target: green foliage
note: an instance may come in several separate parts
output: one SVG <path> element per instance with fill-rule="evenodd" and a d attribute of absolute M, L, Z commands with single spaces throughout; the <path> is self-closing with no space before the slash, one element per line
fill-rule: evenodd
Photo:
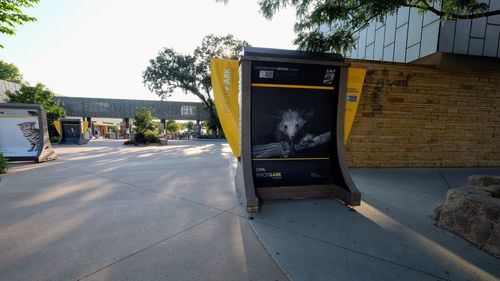
<path fill-rule="evenodd" d="M 124 145 L 136 145 L 136 143 L 135 139 L 131 139 L 126 141 L 125 140 Z"/>
<path fill-rule="evenodd" d="M 167 120 L 166 125 L 166 131 L 171 133 L 175 133 L 179 132 L 181 128 L 181 124 L 178 123 L 174 120 Z"/>
<path fill-rule="evenodd" d="M 158 132 L 149 130 L 150 131 L 146 131 L 145 136 L 146 143 L 159 143 L 160 139 L 159 140 Z"/>
<path fill-rule="evenodd" d="M 154 128 L 153 120 L 152 111 L 151 109 L 144 107 L 139 107 L 137 111 L 135 116 L 134 117 L 134 124 L 136 127 L 136 132 L 139 134 L 143 134 L 148 130 L 153 130 Z"/>
<path fill-rule="evenodd" d="M 21 83 L 22 81 L 22 77 L 19 70 L 17 66 L 13 64 L 4 62 L 5 61 L 0 60 L 0 79 L 3 80 L 10 81 L 8 82 Z"/>
<path fill-rule="evenodd" d="M 442 20 L 451 19 L 472 19 L 500 14 L 500 10 L 491 10 L 487 4 L 478 2 L 474 0 L 450 0 L 446 1 L 440 0 L 435 1 L 437 5 L 432 6 L 432 0 L 259 0 L 261 11 L 266 18 L 270 19 L 280 10 L 286 7 L 292 7 L 296 10 L 297 21 L 295 25 L 296 38 L 294 42 L 301 49 L 322 52 L 346 52 L 352 49 L 357 41 L 356 32 L 368 26 L 371 21 L 376 19 L 382 22 L 387 14 L 395 14 L 400 7 L 415 7 L 422 13 L 431 12 L 439 16 Z M 219 2 L 227 2 L 227 0 L 219 0 Z"/>
<path fill-rule="evenodd" d="M 0 174 L 4 173 L 8 170 L 7 161 L 5 157 L 0 152 Z"/>
<path fill-rule="evenodd" d="M 65 110 L 60 105 L 60 101 L 53 99 L 54 93 L 40 83 L 33 87 L 26 85 L 22 85 L 20 90 L 16 91 L 13 93 L 9 91 L 6 92 L 7 102 L 12 103 L 18 103 L 37 104 L 42 105 L 45 110 L 46 110 L 48 126 L 49 126 L 49 135 L 57 135 L 54 125 L 54 121 L 58 120 L 66 116 Z"/>
<path fill-rule="evenodd" d="M 108 130 L 111 132 L 117 132 L 119 131 L 119 127 L 116 125 L 111 124 L 109 125 L 108 126 Z"/>
<path fill-rule="evenodd" d="M 190 121 L 188 121 L 188 122 L 184 124 L 184 128 L 191 132 L 192 131 L 194 131 L 194 124 L 195 126 L 194 122 Z"/>
<path fill-rule="evenodd" d="M 191 94 L 197 96 L 203 103 L 209 111 L 214 129 L 220 129 L 220 125 L 215 110 L 215 106 L 211 91 L 210 59 L 215 57 L 219 58 L 236 59 L 238 55 L 248 43 L 244 41 L 236 39 L 231 35 L 222 36 L 208 35 L 203 38 L 201 45 L 196 48 L 192 54 L 185 55 L 181 54 L 170 48 L 165 48 L 159 52 L 156 58 L 150 60 L 150 65 L 143 73 L 143 82 L 151 91 L 159 96 L 163 99 L 170 97 L 174 90 L 180 90 L 186 94 Z"/>
<path fill-rule="evenodd" d="M 0 0 L 0 33 L 8 35 L 14 35 L 16 32 L 15 27 L 18 25 L 22 25 L 26 22 L 32 22 L 36 20 L 35 18 L 27 15 L 22 12 L 22 8 L 28 8 L 39 2 L 39 0 Z M 1 49 L 4 45 L 0 45 Z"/>
<path fill-rule="evenodd" d="M 148 130 L 143 133 L 136 133 L 133 139 L 125 142 L 125 144 L 133 144 L 135 145 L 140 144 L 159 143 L 160 140 L 157 131 Z"/>
<path fill-rule="evenodd" d="M 58 136 L 51 136 L 50 138 L 50 142 L 53 143 L 58 143 L 60 139 L 60 137 Z"/>
<path fill-rule="evenodd" d="M 198 139 L 225 139 L 225 136 L 220 137 L 216 135 L 210 134 L 205 134 L 207 135 L 202 135 L 198 136 Z"/>

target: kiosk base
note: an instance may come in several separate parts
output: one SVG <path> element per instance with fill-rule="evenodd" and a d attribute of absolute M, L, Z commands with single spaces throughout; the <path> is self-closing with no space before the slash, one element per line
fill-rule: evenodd
<path fill-rule="evenodd" d="M 238 161 L 236 173 L 235 178 L 235 185 L 238 196 L 239 201 L 245 208 L 246 212 L 251 213 L 257 213 L 259 210 L 259 200 L 255 193 L 253 188 L 245 187 L 245 183 L 243 169 L 241 162 L 242 161 Z"/>

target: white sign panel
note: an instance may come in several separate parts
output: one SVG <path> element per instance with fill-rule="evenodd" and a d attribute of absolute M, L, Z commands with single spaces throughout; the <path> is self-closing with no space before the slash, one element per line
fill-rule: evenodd
<path fill-rule="evenodd" d="M 0 152 L 6 157 L 36 157 L 41 148 L 40 145 L 40 140 L 41 134 L 40 130 L 38 114 L 36 110 L 18 109 L 0 109 Z"/>

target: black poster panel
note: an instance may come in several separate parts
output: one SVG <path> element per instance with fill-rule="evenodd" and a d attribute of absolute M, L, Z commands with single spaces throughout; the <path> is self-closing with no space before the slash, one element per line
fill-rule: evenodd
<path fill-rule="evenodd" d="M 338 79 L 335 74 L 340 70 L 335 67 L 319 65 L 305 65 L 285 63 L 265 62 L 257 62 L 252 68 L 252 84 L 251 91 L 252 97 L 251 134 L 252 157 L 254 182 L 256 187 L 300 186 L 309 185 L 323 185 L 332 183 L 330 164 L 331 157 L 335 157 L 332 142 L 335 138 L 336 113 L 334 104 L 337 98 L 338 88 Z"/>

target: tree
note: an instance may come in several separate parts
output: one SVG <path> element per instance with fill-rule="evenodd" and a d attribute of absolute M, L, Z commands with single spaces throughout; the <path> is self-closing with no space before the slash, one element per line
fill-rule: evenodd
<path fill-rule="evenodd" d="M 471 19 L 496 15 L 500 15 L 500 10 L 491 10 L 488 4 L 478 2 L 474 0 L 435 0 L 434 6 L 432 0 L 260 0 L 259 4 L 264 17 L 270 19 L 280 10 L 289 6 L 295 8 L 297 19 L 295 26 L 296 38 L 294 42 L 301 49 L 322 52 L 346 52 L 353 48 L 357 40 L 355 33 L 368 26 L 371 21 L 376 19 L 382 22 L 387 14 L 395 14 L 400 7 L 417 8 L 421 13 L 432 12 L 443 20 L 454 19 Z M 223 3 L 228 0 L 218 0 Z"/>
<path fill-rule="evenodd" d="M 184 124 L 185 128 L 190 132 L 194 131 L 194 122 L 190 121 L 188 121 L 188 122 Z"/>
<path fill-rule="evenodd" d="M 154 129 L 154 125 L 152 113 L 151 109 L 144 107 L 139 107 L 134 117 L 134 124 L 136 128 L 136 132 L 139 134 L 144 134 L 146 131 Z"/>
<path fill-rule="evenodd" d="M 8 103 L 20 103 L 37 104 L 42 105 L 45 110 L 46 110 L 49 134 L 51 136 L 57 135 L 54 125 L 54 121 L 58 120 L 66 115 L 64 108 L 60 106 L 60 102 L 54 99 L 54 93 L 47 88 L 42 84 L 40 83 L 33 87 L 28 85 L 22 85 L 20 89 L 14 92 L 7 91 L 6 94 Z"/>
<path fill-rule="evenodd" d="M 166 123 L 166 131 L 172 133 L 176 133 L 180 131 L 181 127 L 181 125 L 174 120 L 168 120 Z"/>
<path fill-rule="evenodd" d="M 16 25 L 22 25 L 26 22 L 31 22 L 36 21 L 36 19 L 23 13 L 21 10 L 23 8 L 28 8 L 39 2 L 39 0 L 0 0 L 0 33 L 10 35 L 15 35 L 16 31 L 15 29 Z M 3 45 L 0 44 L 0 47 L 3 48 Z"/>
<path fill-rule="evenodd" d="M 152 113 L 152 109 L 145 107 L 139 107 L 136 112 L 134 119 L 134 125 L 136 128 L 136 133 L 134 137 L 135 144 L 148 143 L 148 136 L 149 131 L 154 129 L 154 125 Z"/>
<path fill-rule="evenodd" d="M 192 94 L 198 97 L 209 111 L 213 131 L 220 131 L 220 126 L 215 109 L 214 99 L 213 101 L 210 68 L 210 59 L 215 57 L 219 58 L 236 59 L 238 55 L 248 43 L 244 41 L 236 39 L 231 35 L 222 36 L 208 35 L 203 38 L 201 45 L 196 48 L 192 54 L 185 55 L 181 54 L 170 48 L 165 48 L 159 52 L 155 59 L 150 60 L 150 65 L 143 73 L 143 81 L 150 91 L 155 93 L 163 99 L 169 98 L 176 88 L 187 94 Z"/>
<path fill-rule="evenodd" d="M 19 70 L 17 66 L 13 64 L 4 62 L 5 61 L 0 60 L 0 79 L 3 80 L 10 81 L 8 82 L 21 83 L 22 81 L 22 77 Z"/>

